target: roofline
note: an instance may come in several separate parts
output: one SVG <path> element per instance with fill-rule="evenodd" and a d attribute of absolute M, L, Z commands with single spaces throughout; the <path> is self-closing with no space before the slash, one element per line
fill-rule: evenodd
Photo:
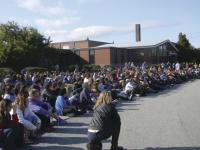
<path fill-rule="evenodd" d="M 121 47 L 124 48 L 132 49 L 130 48 L 135 49 L 149 48 L 154 48 L 158 46 L 162 45 L 162 44 L 167 42 L 170 43 L 171 46 L 175 48 L 176 51 L 179 51 L 175 46 L 170 40 L 165 40 L 161 42 L 154 45 L 141 46 L 129 47 Z"/>
<path fill-rule="evenodd" d="M 92 47 L 86 48 L 72 49 L 73 50 L 83 50 L 96 49 L 94 50 L 99 49 L 106 49 L 117 48 L 119 47 L 115 47 L 109 46 L 111 47 Z"/>
<path fill-rule="evenodd" d="M 49 44 L 65 44 L 78 42 L 81 43 L 90 41 L 91 42 L 97 42 L 107 44 L 113 44 L 111 43 L 105 42 L 92 40 L 87 39 L 85 40 L 72 41 L 62 42 L 53 42 Z"/>

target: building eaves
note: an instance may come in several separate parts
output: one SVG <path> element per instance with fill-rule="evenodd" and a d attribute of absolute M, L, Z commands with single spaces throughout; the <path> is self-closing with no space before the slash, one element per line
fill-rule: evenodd
<path fill-rule="evenodd" d="M 164 40 L 166 41 L 163 41 L 159 43 L 154 45 L 140 46 L 127 47 L 123 47 L 123 48 L 132 49 L 146 49 L 158 47 L 166 43 L 169 43 L 173 48 L 174 46 L 174 48 L 177 52 L 178 50 L 174 44 L 169 40 Z"/>

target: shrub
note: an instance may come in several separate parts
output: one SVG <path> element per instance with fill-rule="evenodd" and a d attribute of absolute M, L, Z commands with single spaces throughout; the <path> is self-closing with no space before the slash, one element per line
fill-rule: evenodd
<path fill-rule="evenodd" d="M 22 68 L 21 72 L 27 72 L 31 73 L 38 72 L 45 72 L 49 70 L 47 68 L 37 67 L 27 67 L 23 69 Z"/>
<path fill-rule="evenodd" d="M 0 68 L 0 75 L 6 76 L 5 75 L 16 73 L 15 72 L 13 69 L 9 68 Z"/>

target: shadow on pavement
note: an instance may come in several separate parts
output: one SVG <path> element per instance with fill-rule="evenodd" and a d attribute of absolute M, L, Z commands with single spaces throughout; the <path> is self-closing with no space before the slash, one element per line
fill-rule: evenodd
<path fill-rule="evenodd" d="M 148 147 L 150 148 L 140 149 L 132 149 L 135 150 L 200 150 L 200 147 L 170 147 L 162 148 L 160 147 L 154 148 Z M 132 150 L 131 148 L 130 150 Z"/>
<path fill-rule="evenodd" d="M 60 128 L 60 129 L 55 131 L 56 133 L 60 133 L 73 134 L 82 134 L 86 135 L 87 133 L 88 128 L 80 128 L 76 127 L 78 128 L 74 128 L 70 127 L 69 129 L 66 125 L 66 128 Z"/>
<path fill-rule="evenodd" d="M 123 112 L 129 110 L 140 110 L 136 108 L 134 109 L 128 109 L 130 108 L 126 109 L 127 108 L 124 109 L 120 108 L 116 109 L 119 111 L 117 112 Z"/>
<path fill-rule="evenodd" d="M 68 121 L 67 126 L 68 126 L 72 127 L 70 126 L 75 127 L 88 126 L 88 124 L 87 123 L 83 123 L 79 122 L 80 123 L 73 122 L 69 122 Z"/>
<path fill-rule="evenodd" d="M 70 145 L 74 144 L 87 143 L 88 141 L 87 137 L 43 137 L 39 139 L 35 141 L 36 142 L 32 145 L 36 145 L 41 143 L 46 144 L 51 144 L 66 145 Z"/>
<path fill-rule="evenodd" d="M 42 150 L 85 150 L 81 148 L 70 147 L 66 146 L 67 147 L 63 146 L 47 146 L 43 147 L 39 146 L 35 146 L 37 147 L 34 147 L 34 149 Z M 30 146 L 25 147 L 27 148 L 21 149 L 22 150 L 33 150 L 33 148 Z"/>

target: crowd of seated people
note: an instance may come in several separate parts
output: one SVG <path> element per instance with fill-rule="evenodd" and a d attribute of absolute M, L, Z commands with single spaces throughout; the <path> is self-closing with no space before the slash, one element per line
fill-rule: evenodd
<path fill-rule="evenodd" d="M 65 120 L 61 119 L 64 116 L 74 117 L 89 112 L 93 111 L 93 108 L 100 94 L 105 91 L 110 91 L 113 100 L 124 100 L 131 101 L 136 100 L 136 96 L 146 96 L 150 93 L 158 93 L 158 92 L 169 88 L 177 84 L 183 83 L 189 80 L 192 80 L 200 78 L 200 68 L 197 64 L 179 63 L 178 62 L 173 64 L 169 63 L 163 63 L 154 65 L 145 63 L 136 66 L 134 63 L 127 63 L 123 66 L 116 66 L 111 68 L 103 68 L 97 72 L 88 72 L 80 70 L 76 70 L 75 72 L 58 72 L 58 71 L 38 73 L 30 73 L 26 72 L 19 74 L 12 74 L 0 77 L 0 143 L 5 150 L 11 150 L 15 145 L 20 146 L 20 145 L 32 143 L 33 137 L 38 137 L 41 133 L 48 132 L 52 132 L 55 130 L 54 125 L 67 125 Z M 21 139 L 19 143 L 15 143 L 16 139 Z M 52 118 L 56 123 L 52 124 Z"/>

